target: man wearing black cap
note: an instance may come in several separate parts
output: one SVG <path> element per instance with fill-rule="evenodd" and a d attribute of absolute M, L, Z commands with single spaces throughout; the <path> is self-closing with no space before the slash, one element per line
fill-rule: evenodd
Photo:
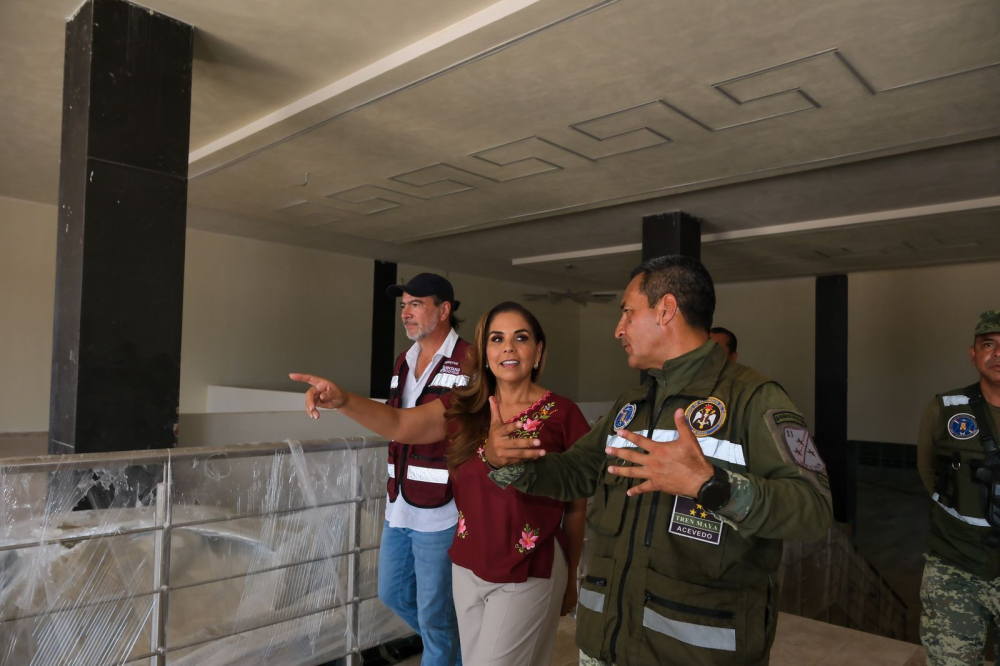
<path fill-rule="evenodd" d="M 461 664 L 459 642 L 451 585 L 451 565 L 447 552 L 452 542 L 458 519 L 445 457 L 446 441 L 414 447 L 394 441 L 389 445 L 386 522 L 383 529 L 378 572 L 378 597 L 421 635 L 424 645 L 422 663 L 431 666 Z M 468 383 L 461 367 L 469 344 L 458 337 L 455 313 L 459 306 L 450 281 L 438 275 L 423 272 L 404 284 L 387 288 L 387 296 L 401 298 L 401 316 L 407 337 L 415 343 L 396 359 L 387 405 L 398 408 L 409 408 L 432 401 L 453 388 Z"/>

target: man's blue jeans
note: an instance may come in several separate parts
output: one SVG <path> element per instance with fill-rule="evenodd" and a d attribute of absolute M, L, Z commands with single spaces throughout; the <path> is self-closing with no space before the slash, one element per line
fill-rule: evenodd
<path fill-rule="evenodd" d="M 378 595 L 383 604 L 392 610 L 422 637 L 424 648 L 421 666 L 444 666 L 461 665 L 457 624 L 452 591 L 451 563 L 447 553 L 455 533 L 455 527 L 437 532 L 421 532 L 406 528 L 391 528 L 386 520 L 383 529 L 378 568 Z"/>

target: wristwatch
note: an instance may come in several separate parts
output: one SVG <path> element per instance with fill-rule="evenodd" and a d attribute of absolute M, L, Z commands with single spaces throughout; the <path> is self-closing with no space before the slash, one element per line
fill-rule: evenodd
<path fill-rule="evenodd" d="M 697 502 L 709 511 L 714 512 L 719 510 L 729 502 L 731 495 L 731 486 L 727 472 L 717 466 L 713 466 L 713 476 L 704 483 L 699 490 L 697 496 Z"/>

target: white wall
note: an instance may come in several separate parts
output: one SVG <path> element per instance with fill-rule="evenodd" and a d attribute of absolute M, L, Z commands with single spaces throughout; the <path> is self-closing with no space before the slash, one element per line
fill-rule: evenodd
<path fill-rule="evenodd" d="M 207 386 L 212 385 L 291 390 L 296 386 L 287 379 L 287 372 L 307 372 L 335 379 L 347 389 L 367 395 L 370 367 L 372 260 L 199 231 L 189 230 L 187 237 L 181 371 L 180 412 L 204 412 L 207 408 Z"/>
<path fill-rule="evenodd" d="M 799 278 L 793 279 L 737 283 L 717 285 L 717 307 L 713 325 L 731 329 L 738 337 L 739 361 L 759 371 L 782 385 L 810 425 L 814 425 L 815 343 L 815 278 Z"/>
<path fill-rule="evenodd" d="M 205 412 L 208 385 L 297 390 L 285 377 L 288 371 L 301 370 L 338 378 L 348 389 L 367 393 L 370 356 L 372 264 L 369 260 L 192 230 L 188 231 L 181 375 L 181 412 Z M 1000 307 L 1000 262 L 853 274 L 849 283 L 849 435 L 852 439 L 913 443 L 921 409 L 935 393 L 967 384 L 976 378 L 966 356 L 976 315 L 982 310 Z M 57 215 L 55 207 L 0 197 L 0 433 L 47 430 L 51 357 Z M 461 307 L 463 336 L 471 337 L 477 318 L 491 306 L 507 298 L 524 302 L 540 319 L 550 339 L 549 363 L 542 384 L 578 401 L 609 401 L 639 381 L 612 334 L 618 315 L 617 303 L 586 306 L 525 301 L 523 293 L 543 291 L 534 287 L 451 273 Z M 740 360 L 780 382 L 812 423 L 814 410 L 814 279 L 798 279 L 718 285 L 716 324 L 733 329 L 740 338 Z M 396 352 L 409 345 L 397 320 Z M 422 268 L 400 265 L 400 279 L 410 278 Z"/>
<path fill-rule="evenodd" d="M 580 346 L 578 396 L 581 401 L 614 401 L 622 392 L 639 385 L 640 373 L 627 365 L 627 358 L 620 342 L 614 336 L 614 330 L 620 318 L 620 298 L 608 303 L 593 303 L 580 310 Z"/>
<path fill-rule="evenodd" d="M 928 401 L 938 393 L 970 384 L 978 378 L 967 355 L 975 324 L 981 311 L 1000 308 L 1000 262 L 854 274 L 849 279 L 849 435 L 851 439 L 915 444 L 921 413 Z"/>
<path fill-rule="evenodd" d="M 23 432 L 47 430 L 48 423 L 55 279 L 56 231 L 57 218 L 56 207 L 0 197 L 0 432 Z"/>
<path fill-rule="evenodd" d="M 550 390 L 575 400 L 578 398 L 579 336 L 578 331 L 579 307 L 571 303 L 531 302 L 524 298 L 524 293 L 536 293 L 546 291 L 537 287 L 454 273 L 444 272 L 410 265 L 400 264 L 397 271 L 399 282 L 404 283 L 420 272 L 437 272 L 448 278 L 455 290 L 456 298 L 461 304 L 457 316 L 464 321 L 458 333 L 466 340 L 472 343 L 476 325 L 480 317 L 500 301 L 511 300 L 522 303 L 537 317 L 545 332 L 549 346 L 546 368 L 539 383 Z M 400 353 L 412 345 L 405 335 L 401 320 L 396 318 L 396 352 Z"/>

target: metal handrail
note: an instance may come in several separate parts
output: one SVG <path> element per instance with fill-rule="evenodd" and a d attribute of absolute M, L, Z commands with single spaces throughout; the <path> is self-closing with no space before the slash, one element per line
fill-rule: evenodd
<path fill-rule="evenodd" d="M 0 471 L 10 473 L 42 472 L 71 469 L 97 469 L 124 465 L 133 466 L 160 464 L 206 458 L 235 459 L 289 453 L 289 447 L 294 441 L 305 453 L 327 451 L 375 449 L 388 446 L 388 440 L 368 437 L 350 437 L 303 441 L 291 440 L 275 442 L 203 447 L 186 447 L 167 449 L 149 449 L 120 452 L 14 457 L 0 459 Z"/>
<path fill-rule="evenodd" d="M 153 589 L 147 592 L 131 592 L 121 596 L 70 606 L 62 606 L 26 615 L 0 619 L 0 624 L 60 613 L 81 608 L 118 602 L 145 596 L 155 596 L 150 652 L 126 659 L 125 664 L 148 659 L 158 666 L 164 665 L 167 653 L 340 608 L 347 608 L 349 625 L 347 663 L 356 663 L 360 650 L 353 640 L 360 634 L 358 605 L 374 597 L 360 597 L 360 555 L 378 547 L 360 547 L 360 512 L 362 502 L 379 499 L 385 495 L 368 496 L 363 490 L 355 459 L 350 476 L 352 498 L 308 506 L 226 516 L 183 523 L 172 523 L 174 463 L 194 460 L 237 459 L 290 454 L 294 446 L 303 453 L 334 451 L 358 451 L 387 447 L 387 440 L 359 437 L 295 442 L 291 441 L 225 446 L 12 458 L 0 460 L 0 470 L 4 475 L 151 465 L 164 465 L 164 480 L 158 484 L 154 524 L 144 527 L 48 540 L 43 538 L 0 546 L 0 551 L 28 549 L 57 543 L 116 537 L 128 534 L 150 533 L 155 535 Z M 172 587 L 169 581 L 170 538 L 172 530 L 187 528 L 195 525 L 298 512 L 345 504 L 351 505 L 348 550 L 332 555 L 270 567 L 263 571 L 246 572 Z M 167 645 L 166 622 L 169 595 L 171 591 L 286 569 L 305 564 L 345 557 L 349 560 L 347 598 L 343 602 L 212 638 L 175 646 Z"/>

